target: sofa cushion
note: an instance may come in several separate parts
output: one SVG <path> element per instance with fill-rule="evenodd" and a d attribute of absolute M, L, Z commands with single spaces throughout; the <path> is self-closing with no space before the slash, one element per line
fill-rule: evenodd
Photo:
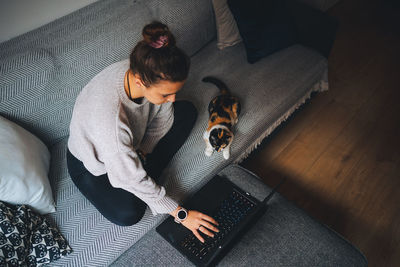
<path fill-rule="evenodd" d="M 247 1 L 237 0 L 228 0 L 228 5 L 236 21 L 246 49 L 248 62 L 253 63 L 279 50 L 294 44 L 296 41 L 296 35 L 295 26 L 290 14 L 285 5 L 284 1 L 280 0 L 251 0 Z"/>
<path fill-rule="evenodd" d="M 0 200 L 13 204 L 26 204 L 36 211 L 42 214 L 50 213 L 55 211 L 55 207 L 52 192 L 47 174 L 48 174 L 50 163 L 50 154 L 47 148 L 38 138 L 27 131 L 20 126 L 0 116 Z"/>
<path fill-rule="evenodd" d="M 306 4 L 296 0 L 285 0 L 288 11 L 289 10 L 294 22 L 296 30 L 297 39 L 300 44 L 310 47 L 318 51 L 323 55 L 328 58 L 334 42 L 338 23 L 335 18 L 331 17 L 327 14 L 315 8 L 311 7 Z"/>
<path fill-rule="evenodd" d="M 222 50 L 227 47 L 232 46 L 242 41 L 236 22 L 229 8 L 226 0 L 212 0 L 215 17 L 217 33 L 217 40 L 218 40 L 217 44 L 218 48 Z"/>
<path fill-rule="evenodd" d="M 58 229 L 50 224 L 46 219 L 32 211 L 30 208 L 24 205 L 11 205 L 0 201 L 0 266 L 38 266 L 52 262 L 68 254 L 72 251 L 68 243 L 60 233 Z"/>
<path fill-rule="evenodd" d="M 325 58 L 313 51 L 299 45 L 283 50 L 255 64 L 247 64 L 246 55 L 242 44 L 221 50 L 217 49 L 215 40 L 198 52 L 192 59 L 192 65 L 188 80 L 176 97 L 191 100 L 198 110 L 197 122 L 189 137 L 164 171 L 161 179 L 169 194 L 178 201 L 190 194 L 197 185 L 230 163 L 242 160 L 268 135 L 315 91 L 326 89 L 327 81 L 327 63 Z M 66 153 L 67 138 L 51 147 L 52 163 L 50 169 L 51 182 L 57 206 L 57 213 L 49 215 L 56 223 L 75 251 L 66 258 L 56 262 L 54 266 L 67 266 L 108 265 L 143 236 L 149 230 L 163 219 L 165 215 L 152 216 L 148 208 L 143 218 L 137 225 L 126 227 L 117 226 L 107 221 L 80 193 L 73 183 L 68 174 L 65 157 Z M 235 132 L 235 140 L 232 147 L 230 160 L 225 160 L 220 153 L 215 153 L 210 157 L 206 157 L 204 153 L 205 146 L 202 136 L 207 124 L 208 116 L 207 107 L 209 102 L 218 91 L 215 86 L 200 82 L 205 75 L 213 75 L 221 78 L 241 100 L 242 110 Z"/>
<path fill-rule="evenodd" d="M 328 10 L 330 8 L 336 4 L 340 0 L 298 0 L 305 3 L 317 9 L 324 11 Z"/>
<path fill-rule="evenodd" d="M 56 60 L 49 50 L 39 47 L 34 46 L 27 48 L 23 48 L 14 53 L 1 48 L 0 57 L 0 115 L 17 122 L 24 126 L 24 128 L 43 139 L 45 135 L 40 129 L 47 132 L 51 131 L 52 129 L 47 128 L 49 120 L 51 121 L 52 114 L 48 109 L 48 101 L 50 97 L 47 92 L 53 88 L 56 75 Z M 15 50 L 15 47 L 10 48 Z"/>

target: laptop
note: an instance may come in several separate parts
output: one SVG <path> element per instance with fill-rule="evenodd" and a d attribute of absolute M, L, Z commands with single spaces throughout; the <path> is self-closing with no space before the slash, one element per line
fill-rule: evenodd
<path fill-rule="evenodd" d="M 238 240 L 265 212 L 267 208 L 267 202 L 273 195 L 277 189 L 284 181 L 278 184 L 262 202 L 258 200 L 243 190 L 228 179 L 224 177 L 216 175 L 184 203 L 183 207 L 189 210 L 197 210 L 214 218 L 219 224 L 218 226 L 219 232 L 214 234 L 213 238 L 199 232 L 203 237 L 205 242 L 201 243 L 192 232 L 182 225 L 175 222 L 172 216 L 163 221 L 155 230 L 184 256 L 197 266 L 208 266 L 216 264 L 232 247 Z"/>

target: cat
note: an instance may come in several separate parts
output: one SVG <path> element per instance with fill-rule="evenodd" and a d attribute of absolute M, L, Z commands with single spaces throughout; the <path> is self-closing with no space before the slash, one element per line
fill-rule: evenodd
<path fill-rule="evenodd" d="M 232 131 L 233 126 L 238 123 L 238 117 L 240 113 L 241 107 L 240 103 L 237 97 L 232 96 L 227 86 L 220 80 L 214 77 L 208 76 L 201 81 L 214 84 L 219 88 L 220 94 L 213 98 L 209 104 L 208 109 L 209 115 L 208 126 L 203 136 L 206 146 L 205 152 L 206 156 L 211 156 L 214 150 L 218 152 L 223 152 L 223 157 L 228 160 L 230 156 L 230 147 L 233 141 L 234 135 Z"/>

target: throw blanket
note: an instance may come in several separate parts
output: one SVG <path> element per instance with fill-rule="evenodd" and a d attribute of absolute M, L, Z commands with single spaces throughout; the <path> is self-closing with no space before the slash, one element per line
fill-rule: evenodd
<path fill-rule="evenodd" d="M 72 251 L 67 242 L 57 229 L 53 227 L 41 216 L 35 213 L 25 205 L 12 205 L 0 201 L 0 267 L 11 266 L 39 266 L 43 264 L 49 263 L 68 254 Z"/>

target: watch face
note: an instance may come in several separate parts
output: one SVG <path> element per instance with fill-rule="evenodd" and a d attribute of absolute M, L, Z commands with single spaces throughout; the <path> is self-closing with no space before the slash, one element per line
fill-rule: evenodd
<path fill-rule="evenodd" d="M 181 220 L 187 219 L 186 218 L 187 214 L 184 210 L 180 210 L 177 215 L 177 217 Z"/>

